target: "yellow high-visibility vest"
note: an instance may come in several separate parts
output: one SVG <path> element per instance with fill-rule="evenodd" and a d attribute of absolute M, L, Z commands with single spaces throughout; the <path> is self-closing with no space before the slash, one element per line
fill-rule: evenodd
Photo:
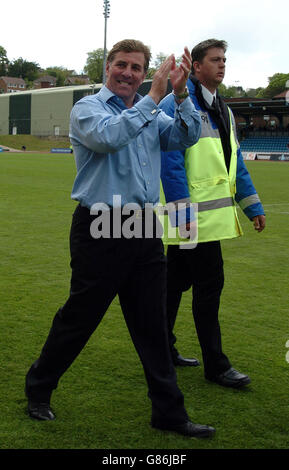
<path fill-rule="evenodd" d="M 185 151 L 185 167 L 191 203 L 195 203 L 197 210 L 196 214 L 197 228 L 195 243 L 235 238 L 244 235 L 238 218 L 235 200 L 237 163 L 237 144 L 232 123 L 231 111 L 229 111 L 230 117 L 230 132 L 231 156 L 229 172 L 226 167 L 221 140 L 218 129 L 213 129 L 209 118 L 202 120 L 202 132 L 199 142 Z M 181 244 L 184 240 L 175 228 L 171 227 L 167 211 L 161 218 L 164 229 L 163 244 Z M 165 205 L 165 197 L 161 184 L 161 204 Z M 175 231 L 175 237 L 171 236 Z"/>

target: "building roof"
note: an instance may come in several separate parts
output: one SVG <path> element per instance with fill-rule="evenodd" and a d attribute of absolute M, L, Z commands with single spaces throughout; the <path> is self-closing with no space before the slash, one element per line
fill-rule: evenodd
<path fill-rule="evenodd" d="M 12 83 L 16 85 L 21 84 L 26 84 L 24 80 L 21 78 L 15 77 L 1 76 L 0 79 L 2 79 L 5 83 L 10 84 Z"/>
<path fill-rule="evenodd" d="M 70 76 L 66 78 L 65 83 L 78 84 L 76 83 L 83 82 L 83 84 L 89 84 L 90 82 L 90 80 L 88 76 L 86 75 L 76 75 L 74 76 Z"/>
<path fill-rule="evenodd" d="M 34 79 L 34 83 L 49 82 L 51 82 L 55 84 L 57 80 L 56 77 L 48 75 L 45 75 L 40 77 L 35 80 Z"/>

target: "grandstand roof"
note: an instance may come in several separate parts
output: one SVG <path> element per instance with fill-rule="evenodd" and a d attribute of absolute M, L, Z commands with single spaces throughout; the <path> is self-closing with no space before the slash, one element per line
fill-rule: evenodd
<path fill-rule="evenodd" d="M 264 98 L 260 98 L 252 97 L 254 98 L 242 97 L 236 97 L 232 98 L 223 98 L 225 102 L 245 102 L 264 101 Z"/>
<path fill-rule="evenodd" d="M 249 116 L 264 115 L 268 114 L 271 115 L 289 115 L 289 105 L 284 98 L 277 98 L 273 100 L 269 99 L 255 99 L 247 98 L 241 101 L 237 101 L 234 99 L 227 99 L 225 100 L 229 107 L 231 108 L 235 115 L 245 115 Z"/>

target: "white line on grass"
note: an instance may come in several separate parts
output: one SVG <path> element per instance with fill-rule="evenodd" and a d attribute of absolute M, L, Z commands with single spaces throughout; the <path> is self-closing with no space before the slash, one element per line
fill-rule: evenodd
<path fill-rule="evenodd" d="M 277 206 L 289 205 L 289 202 L 285 202 L 283 203 L 266 204 L 263 204 L 264 207 Z"/>

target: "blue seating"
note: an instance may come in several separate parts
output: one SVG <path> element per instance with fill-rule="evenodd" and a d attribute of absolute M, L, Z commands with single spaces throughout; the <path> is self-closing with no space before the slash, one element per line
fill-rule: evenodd
<path fill-rule="evenodd" d="M 289 136 L 281 137 L 250 137 L 245 139 L 240 142 L 241 151 L 252 152 L 289 152 Z"/>

